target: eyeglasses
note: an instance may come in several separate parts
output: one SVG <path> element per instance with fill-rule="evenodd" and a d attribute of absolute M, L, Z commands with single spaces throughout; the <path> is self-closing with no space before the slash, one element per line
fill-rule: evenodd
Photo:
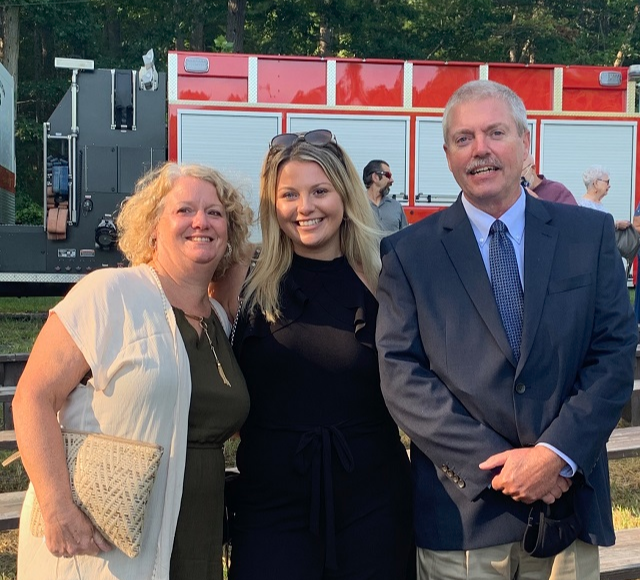
<path fill-rule="evenodd" d="M 610 179 L 605 180 L 603 179 L 597 179 L 597 181 L 600 181 L 606 183 L 608 186 L 610 183 Z"/>
<path fill-rule="evenodd" d="M 285 133 L 277 135 L 270 141 L 270 149 L 277 148 L 287 148 L 292 146 L 299 141 L 303 141 L 311 145 L 323 147 L 331 143 L 337 144 L 337 140 L 330 130 L 319 129 L 303 133 Z"/>
<path fill-rule="evenodd" d="M 382 177 L 386 177 L 387 179 L 391 179 L 392 177 L 392 173 L 389 171 L 377 171 L 373 173 L 375 173 L 380 176 Z"/>

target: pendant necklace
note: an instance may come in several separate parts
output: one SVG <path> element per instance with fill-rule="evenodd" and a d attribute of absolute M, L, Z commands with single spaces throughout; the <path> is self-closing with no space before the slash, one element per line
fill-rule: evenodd
<path fill-rule="evenodd" d="M 226 386 L 231 387 L 231 384 L 227 378 L 221 363 L 219 359 L 210 336 L 207 325 L 203 317 L 196 316 L 188 314 L 184 312 L 185 316 L 189 318 L 198 322 L 205 335 L 215 359 L 217 367 L 218 372 L 223 382 Z"/>

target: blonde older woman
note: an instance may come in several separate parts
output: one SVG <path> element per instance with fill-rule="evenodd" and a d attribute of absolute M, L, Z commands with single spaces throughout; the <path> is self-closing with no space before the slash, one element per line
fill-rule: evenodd
<path fill-rule="evenodd" d="M 377 580 L 404 579 L 411 562 L 411 485 L 408 458 L 381 395 L 374 337 L 377 308 L 375 293 L 380 266 L 379 231 L 364 188 L 350 158 L 328 130 L 275 136 L 263 164 L 260 194 L 260 214 L 264 246 L 244 291 L 244 305 L 233 344 L 252 399 L 249 417 L 242 430 L 237 459 L 240 476 L 237 481 L 231 577 L 235 580 L 318 580 L 340 578 Z M 233 309 L 238 292 L 237 286 L 226 303 Z"/>
<path fill-rule="evenodd" d="M 206 580 L 222 578 L 221 551 L 224 468 L 222 443 L 242 425 L 249 408 L 245 383 L 207 293 L 209 280 L 245 256 L 251 213 L 238 192 L 214 170 L 200 166 L 180 166 L 169 163 L 143 178 L 119 215 L 120 246 L 133 267 L 122 269 L 107 269 L 89 274 L 53 309 L 36 342 L 17 389 L 14 404 L 16 436 L 31 483 L 21 514 L 18 566 L 19 578 L 58 579 L 175 579 Z M 147 508 L 141 553 L 133 560 L 109 545 L 72 501 L 60 426 L 160 444 L 165 449 Z M 32 537 L 28 524 L 35 496 L 42 508 L 46 539 Z M 86 385 L 79 383 L 89 373 Z"/>

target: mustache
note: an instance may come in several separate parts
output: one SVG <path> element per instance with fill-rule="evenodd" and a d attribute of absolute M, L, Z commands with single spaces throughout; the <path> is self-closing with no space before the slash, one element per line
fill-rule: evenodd
<path fill-rule="evenodd" d="M 498 169 L 502 169 L 502 165 L 498 159 L 491 157 L 486 158 L 473 160 L 466 166 L 465 171 L 468 173 L 482 168 L 489 167 Z"/>

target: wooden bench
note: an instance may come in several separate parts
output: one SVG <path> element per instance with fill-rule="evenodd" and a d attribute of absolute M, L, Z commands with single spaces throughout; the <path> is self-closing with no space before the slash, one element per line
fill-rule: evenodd
<path fill-rule="evenodd" d="M 634 385 L 633 392 L 629 401 L 624 408 L 622 413 L 622 417 L 633 426 L 640 426 L 640 378 L 636 378 L 634 381 Z"/>
<path fill-rule="evenodd" d="M 13 423 L 12 402 L 17 387 L 12 385 L 10 386 L 0 386 L 0 407 L 2 411 L 3 424 L 3 428 L 9 430 L 13 429 L 14 425 Z"/>
<path fill-rule="evenodd" d="M 26 491 L 19 491 L 15 492 L 10 492 L 0 493 L 0 531 L 3 531 L 18 528 L 20 514 Z"/>
<path fill-rule="evenodd" d="M 640 457 L 640 427 L 625 427 L 615 429 L 612 434 L 607 444 L 607 452 L 609 460 L 621 459 L 635 457 Z"/>
<path fill-rule="evenodd" d="M 621 530 L 616 532 L 616 545 L 609 547 L 600 547 L 600 576 L 601 580 L 634 580 L 640 578 L 640 528 L 633 528 L 631 529 Z"/>
<path fill-rule="evenodd" d="M 0 449 L 10 450 L 13 449 L 17 449 L 17 446 L 15 432 L 14 430 L 0 430 Z"/>
<path fill-rule="evenodd" d="M 0 354 L 0 386 L 9 385 L 15 385 L 20 377 L 28 359 L 29 353 L 19 353 L 17 354 Z"/>

